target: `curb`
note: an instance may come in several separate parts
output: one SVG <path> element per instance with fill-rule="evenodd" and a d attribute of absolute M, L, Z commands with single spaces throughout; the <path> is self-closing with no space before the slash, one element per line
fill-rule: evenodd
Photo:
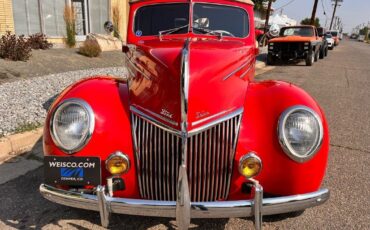
<path fill-rule="evenodd" d="M 31 131 L 26 132 L 12 135 L 10 136 L 4 137 L 0 139 L 0 164 L 5 161 L 15 156 L 17 156 L 26 152 L 27 151 L 31 150 L 32 148 L 42 136 L 43 130 L 43 128 L 38 128 L 38 129 Z"/>

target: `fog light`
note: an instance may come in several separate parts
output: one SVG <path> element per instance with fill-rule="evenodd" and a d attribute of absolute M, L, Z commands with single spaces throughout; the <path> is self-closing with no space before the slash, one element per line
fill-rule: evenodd
<path fill-rule="evenodd" d="M 111 154 L 107 160 L 106 161 L 106 169 L 113 175 L 123 174 L 127 172 L 129 169 L 130 168 L 130 164 L 128 156 L 120 152 L 116 152 L 112 154 Z"/>
<path fill-rule="evenodd" d="M 257 175 L 258 175 L 262 168 L 262 163 L 260 158 L 254 153 L 250 153 L 246 155 L 242 156 L 239 162 L 239 173 L 243 175 L 243 176 L 247 178 L 251 178 Z"/>

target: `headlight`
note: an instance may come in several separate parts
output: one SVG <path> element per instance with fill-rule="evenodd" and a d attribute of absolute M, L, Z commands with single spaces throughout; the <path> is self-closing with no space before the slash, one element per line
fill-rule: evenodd
<path fill-rule="evenodd" d="M 295 106 L 286 110 L 281 116 L 279 120 L 278 129 L 279 140 L 282 147 L 285 153 L 292 159 L 298 162 L 304 162 L 312 158 L 319 149 L 321 145 L 323 137 L 323 129 L 322 122 L 318 114 L 311 109 L 307 107 L 303 106 Z"/>
<path fill-rule="evenodd" d="M 304 43 L 305 46 L 307 46 L 311 43 L 305 42 L 307 43 Z"/>
<path fill-rule="evenodd" d="M 85 102 L 79 99 L 68 99 L 61 103 L 55 110 L 51 118 L 50 131 L 51 129 L 51 135 L 55 144 L 65 152 L 71 154 L 78 151 L 84 147 L 88 142 L 92 134 L 94 129 L 95 119 L 94 114 L 90 106 Z"/>
<path fill-rule="evenodd" d="M 130 168 L 130 164 L 128 156 L 120 152 L 114 152 L 106 161 L 106 169 L 113 175 L 117 175 L 126 173 L 129 169 Z"/>

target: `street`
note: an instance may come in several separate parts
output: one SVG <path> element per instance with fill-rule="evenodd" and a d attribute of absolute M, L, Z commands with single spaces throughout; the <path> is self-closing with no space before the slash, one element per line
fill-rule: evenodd
<path fill-rule="evenodd" d="M 321 206 L 309 209 L 299 216 L 281 215 L 270 217 L 264 216 L 263 229 L 370 229 L 370 164 L 370 48 L 368 44 L 355 41 L 343 40 L 339 46 L 329 53 L 328 57 L 315 63 L 312 67 L 307 67 L 303 62 L 276 67 L 270 71 L 256 77 L 257 81 L 275 79 L 291 82 L 303 88 L 317 100 L 324 110 L 328 119 L 331 138 L 330 143 L 331 147 L 327 172 L 323 185 L 331 190 L 331 198 L 327 203 Z M 43 182 L 43 167 L 29 171 L 29 172 L 0 186 L 1 201 L 0 206 L 0 229 L 103 229 L 100 225 L 100 218 L 97 212 L 75 209 L 52 203 L 42 198 L 38 190 L 39 185 Z M 110 227 L 114 229 L 169 229 L 176 228 L 175 220 L 166 218 L 157 218 L 121 215 L 113 215 Z M 203 220 L 193 219 L 191 227 L 195 229 L 253 229 L 253 218 L 235 218 L 231 219 L 207 219 Z M 0 165 L 0 172 L 2 167 L 10 167 L 15 171 L 20 167 L 17 163 L 25 159 L 31 159 L 42 163 L 42 145 L 40 140 L 32 151 L 24 156 L 7 163 Z"/>

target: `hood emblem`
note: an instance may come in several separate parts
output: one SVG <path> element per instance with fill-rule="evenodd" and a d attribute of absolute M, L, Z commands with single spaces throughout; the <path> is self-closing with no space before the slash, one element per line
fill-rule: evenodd
<path fill-rule="evenodd" d="M 201 119 L 209 115 L 210 113 L 206 111 L 202 111 L 200 112 L 196 112 L 196 119 Z"/>
<path fill-rule="evenodd" d="M 173 118 L 173 114 L 168 111 L 169 110 L 163 109 L 162 109 L 160 113 L 160 114 L 164 116 L 172 119 Z"/>

